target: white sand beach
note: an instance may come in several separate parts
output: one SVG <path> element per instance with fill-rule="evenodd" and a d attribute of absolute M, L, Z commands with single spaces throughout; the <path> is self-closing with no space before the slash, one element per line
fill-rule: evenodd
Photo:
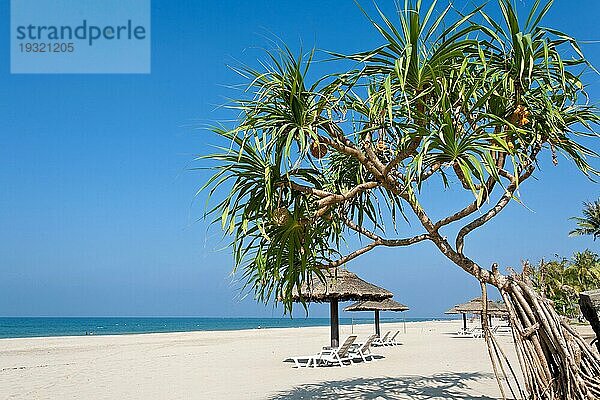
<path fill-rule="evenodd" d="M 288 356 L 313 354 L 329 342 L 329 327 L 319 327 L 129 335 L 10 339 L 0 340 L 0 399 L 257 399 L 497 399 L 500 394 L 493 376 L 483 339 L 454 337 L 461 324 L 457 321 L 406 323 L 407 332 L 399 335 L 401 346 L 378 348 L 375 353 L 384 357 L 372 362 L 343 367 L 293 368 L 293 364 L 282 362 Z M 354 325 L 354 332 L 364 339 L 374 328 L 370 325 Z M 500 337 L 510 355 L 514 356 L 510 337 Z M 402 329 L 402 324 L 382 324 L 382 331 Z M 341 340 L 351 333 L 351 326 L 341 326 Z"/>

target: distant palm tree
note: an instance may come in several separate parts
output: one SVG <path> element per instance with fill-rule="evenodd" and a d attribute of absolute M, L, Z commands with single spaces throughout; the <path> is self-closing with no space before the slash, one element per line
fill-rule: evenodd
<path fill-rule="evenodd" d="M 583 217 L 572 217 L 573 220 L 577 221 L 578 228 L 570 232 L 568 236 L 592 235 L 594 240 L 600 236 L 600 199 L 593 202 L 584 202 Z"/>
<path fill-rule="evenodd" d="M 595 253 L 589 250 L 584 250 L 586 251 L 574 253 L 573 260 L 570 264 L 564 271 L 567 279 L 576 292 L 580 292 L 593 289 L 597 289 L 600 282 L 600 257 Z"/>

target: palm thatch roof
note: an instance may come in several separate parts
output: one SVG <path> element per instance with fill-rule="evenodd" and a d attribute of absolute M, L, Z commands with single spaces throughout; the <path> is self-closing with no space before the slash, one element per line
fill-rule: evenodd
<path fill-rule="evenodd" d="M 392 297 L 394 295 L 387 290 L 367 282 L 358 277 L 357 275 L 344 269 L 337 268 L 325 271 L 325 283 L 318 276 L 314 275 L 306 282 L 301 286 L 300 291 L 294 289 L 292 296 L 294 301 L 326 302 L 336 298 L 339 301 L 364 300 L 370 300 L 377 301 Z"/>
<path fill-rule="evenodd" d="M 483 304 L 482 299 L 479 297 L 473 299 L 468 302 L 461 304 L 455 306 L 444 313 L 448 314 L 478 314 L 482 313 L 483 309 Z M 488 314 L 493 315 L 499 315 L 508 313 L 506 306 L 503 302 L 496 302 L 489 299 L 487 305 L 487 310 Z"/>
<path fill-rule="evenodd" d="M 409 307 L 394 300 L 390 298 L 379 301 L 360 301 L 353 304 L 345 308 L 344 311 L 405 311 L 409 309 Z"/>

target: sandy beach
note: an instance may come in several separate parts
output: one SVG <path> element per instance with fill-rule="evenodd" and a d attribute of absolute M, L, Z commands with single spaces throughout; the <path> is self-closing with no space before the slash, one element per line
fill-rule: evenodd
<path fill-rule="evenodd" d="M 346 367 L 292 368 L 293 364 L 282 362 L 288 356 L 313 354 L 329 341 L 329 327 L 318 327 L 128 335 L 10 339 L 0 340 L 0 399 L 302 399 L 496 399 L 500 395 L 494 379 L 483 339 L 463 338 L 453 335 L 462 324 L 457 321 L 406 323 L 406 334 L 401 324 L 382 324 L 382 331 L 399 329 L 401 346 L 378 348 L 375 353 L 384 357 L 373 362 L 356 364 Z M 354 333 L 363 339 L 372 332 L 372 325 L 354 325 Z M 510 356 L 514 357 L 511 337 L 499 337 Z M 341 326 L 341 340 L 351 333 L 352 326 Z"/>

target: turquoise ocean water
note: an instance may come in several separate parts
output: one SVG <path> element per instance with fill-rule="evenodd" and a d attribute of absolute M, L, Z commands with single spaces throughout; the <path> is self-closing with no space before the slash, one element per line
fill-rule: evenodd
<path fill-rule="evenodd" d="M 0 317 L 0 338 L 59 336 L 104 335 L 169 332 L 175 332 L 252 329 L 267 328 L 279 328 L 317 326 L 329 326 L 329 318 L 182 318 L 114 317 L 77 317 L 67 318 L 45 317 Z M 340 318 L 340 324 L 366 324 L 373 323 L 372 319 L 362 319 Z M 380 322 L 402 322 L 401 318 L 383 319 Z M 407 318 L 406 321 L 420 321 L 428 319 L 414 318 Z"/>

